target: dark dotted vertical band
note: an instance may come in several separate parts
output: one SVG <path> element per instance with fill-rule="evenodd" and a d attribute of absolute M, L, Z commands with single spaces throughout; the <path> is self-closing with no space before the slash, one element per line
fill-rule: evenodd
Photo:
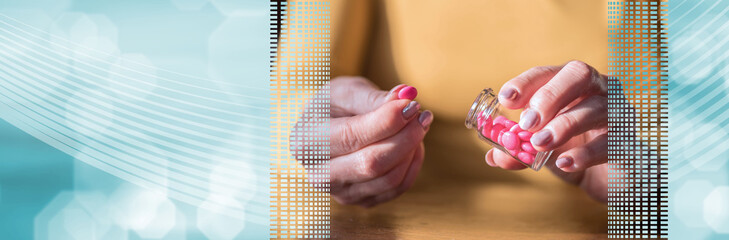
<path fill-rule="evenodd" d="M 330 238 L 330 201 L 328 191 L 329 185 L 323 181 L 312 181 L 312 179 L 329 179 L 329 141 L 330 95 L 327 83 L 330 77 L 330 7 L 327 1 L 293 1 L 271 0 L 271 44 L 272 132 L 271 180 L 270 185 L 271 202 L 270 237 L 274 239 L 286 238 L 295 239 Z"/>
<path fill-rule="evenodd" d="M 668 231 L 668 163 L 667 159 L 668 129 L 668 92 L 667 47 L 666 34 L 667 0 L 625 0 L 608 2 L 608 55 L 609 82 L 608 111 L 608 159 L 610 166 L 608 178 L 608 237 L 619 239 L 667 239 Z"/>

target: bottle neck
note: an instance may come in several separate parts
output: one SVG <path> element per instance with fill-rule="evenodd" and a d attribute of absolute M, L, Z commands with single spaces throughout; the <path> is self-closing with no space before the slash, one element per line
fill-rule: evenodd
<path fill-rule="evenodd" d="M 480 92 L 474 101 L 470 109 L 466 118 L 465 124 L 467 128 L 472 129 L 478 129 L 478 118 L 482 113 L 484 118 L 492 115 L 498 109 L 499 105 L 498 99 L 491 88 L 486 88 Z"/>

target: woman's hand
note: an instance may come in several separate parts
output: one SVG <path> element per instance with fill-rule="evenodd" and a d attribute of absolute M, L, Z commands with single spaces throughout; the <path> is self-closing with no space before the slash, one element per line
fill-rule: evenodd
<path fill-rule="evenodd" d="M 580 61 L 572 61 L 562 66 L 549 66 L 532 68 L 504 84 L 499 92 L 499 100 L 502 106 L 511 109 L 525 108 L 521 115 L 519 123 L 521 128 L 534 133 L 531 139 L 532 145 L 539 151 L 556 150 L 553 154 L 558 156 L 555 161 L 546 164 L 557 175 L 570 182 L 577 184 L 596 200 L 607 202 L 607 77 L 600 74 L 592 67 Z M 486 161 L 489 165 L 514 170 L 526 168 L 507 154 L 493 148 L 486 155 Z"/>
<path fill-rule="evenodd" d="M 424 147 L 422 141 L 434 118 L 430 111 L 421 112 L 419 103 L 406 99 L 398 99 L 398 93 L 405 85 L 396 86 L 389 92 L 380 90 L 368 80 L 360 77 L 339 77 L 330 81 L 329 86 L 331 101 L 331 117 L 328 130 L 330 134 L 331 159 L 326 163 L 330 169 L 329 179 L 320 179 L 311 174 L 309 178 L 311 182 L 329 184 L 331 195 L 336 201 L 345 204 L 353 204 L 368 207 L 393 199 L 411 187 L 423 162 L 424 156 Z M 305 164 L 306 169 L 318 169 L 310 164 Z M 316 146 L 294 146 L 306 148 Z"/>

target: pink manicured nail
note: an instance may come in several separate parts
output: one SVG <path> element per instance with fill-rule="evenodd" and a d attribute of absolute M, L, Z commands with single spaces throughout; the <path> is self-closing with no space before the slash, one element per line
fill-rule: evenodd
<path fill-rule="evenodd" d="M 534 110 L 530 109 L 528 109 L 522 113 L 519 123 L 520 127 L 525 130 L 528 130 L 533 127 L 536 126 L 540 119 L 539 113 Z"/>
<path fill-rule="evenodd" d="M 411 101 L 402 111 L 403 117 L 407 120 L 408 120 L 416 114 L 420 108 L 420 105 L 415 101 Z"/>
<path fill-rule="evenodd" d="M 398 96 L 399 99 L 408 99 L 413 100 L 417 95 L 417 89 L 411 86 L 406 86 L 399 91 Z"/>
<path fill-rule="evenodd" d="M 564 157 L 560 158 L 555 161 L 555 165 L 559 168 L 564 168 L 569 167 L 573 165 L 573 160 L 569 157 Z"/>
<path fill-rule="evenodd" d="M 506 100 L 510 100 L 515 99 L 517 95 L 517 91 L 515 89 L 511 88 L 504 88 L 506 89 L 502 89 L 499 93 L 499 97 L 500 97 Z"/>
<path fill-rule="evenodd" d="M 431 111 L 427 110 L 423 112 L 422 112 L 419 118 L 419 121 L 422 127 L 427 129 L 428 126 L 432 123 L 433 119 L 433 115 Z"/>
<path fill-rule="evenodd" d="M 534 134 L 531 139 L 531 143 L 534 145 L 539 146 L 544 146 L 551 142 L 553 138 L 551 131 L 547 129 L 544 129 Z"/>

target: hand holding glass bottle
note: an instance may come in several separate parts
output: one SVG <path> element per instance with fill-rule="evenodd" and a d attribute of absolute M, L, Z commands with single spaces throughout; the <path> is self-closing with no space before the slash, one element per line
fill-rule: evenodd
<path fill-rule="evenodd" d="M 562 66 L 544 66 L 530 69 L 504 84 L 498 96 L 498 102 L 504 107 L 511 109 L 524 109 L 518 123 L 520 128 L 533 133 L 529 143 L 539 152 L 554 151 L 555 161 L 546 165 L 565 180 L 578 184 L 596 199 L 605 201 L 607 197 L 607 164 L 607 77 L 598 73 L 594 68 L 580 61 L 572 61 Z M 506 153 L 493 148 L 486 155 L 486 162 L 491 166 L 514 170 L 522 169 L 527 167 Z"/>

